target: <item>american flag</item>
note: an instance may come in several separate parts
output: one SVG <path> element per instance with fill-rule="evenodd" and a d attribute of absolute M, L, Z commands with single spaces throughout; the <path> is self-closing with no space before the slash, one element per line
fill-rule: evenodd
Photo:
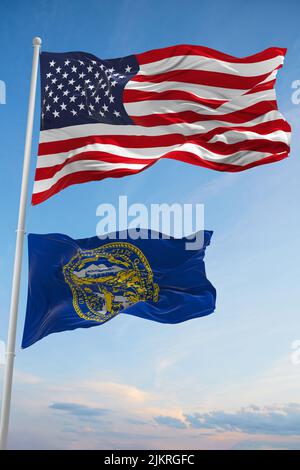
<path fill-rule="evenodd" d="M 278 111 L 274 86 L 278 69 L 282 66 L 286 49 L 274 47 L 244 58 L 237 58 L 205 47 L 189 45 L 179 45 L 128 56 L 120 59 L 104 60 L 85 52 L 53 53 L 45 52 L 41 54 L 41 131 L 32 203 L 37 205 L 69 185 L 112 177 L 120 177 L 140 172 L 153 164 L 161 158 L 169 158 L 216 170 L 233 172 L 247 169 L 254 166 L 280 160 L 288 156 L 291 127 Z"/>

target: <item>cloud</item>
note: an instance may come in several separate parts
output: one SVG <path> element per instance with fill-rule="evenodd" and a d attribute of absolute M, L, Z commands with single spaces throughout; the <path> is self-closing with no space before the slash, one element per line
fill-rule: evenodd
<path fill-rule="evenodd" d="M 74 403 L 67 403 L 61 402 L 63 403 L 56 402 L 58 403 L 53 403 L 49 405 L 49 408 L 56 410 L 63 411 L 73 416 L 78 417 L 92 417 L 90 418 L 99 417 L 105 415 L 110 411 L 104 408 L 90 407 L 82 404 Z"/>
<path fill-rule="evenodd" d="M 277 441 L 272 440 L 268 441 L 269 440 L 246 440 L 239 442 L 232 447 L 232 450 L 300 450 L 300 442 L 295 440 L 296 441 L 283 441 L 275 440 Z"/>
<path fill-rule="evenodd" d="M 273 407 L 262 407 L 264 408 L 252 407 L 242 408 L 236 412 L 214 411 L 206 413 L 196 413 L 184 415 L 191 428 L 204 429 L 212 429 L 217 432 L 241 432 L 249 434 L 274 435 L 289 436 L 293 435 L 295 436 L 300 435 L 300 404 L 295 403 L 292 403 L 281 406 Z"/>
<path fill-rule="evenodd" d="M 209 412 L 185 414 L 183 419 L 166 416 L 159 416 L 153 418 L 158 424 L 173 428 L 182 429 L 186 428 L 193 429 L 197 429 L 200 431 L 210 430 L 218 434 L 225 433 L 238 433 L 277 436 L 300 436 L 300 403 L 289 403 L 284 405 L 271 407 L 260 407 L 252 405 L 246 408 L 242 408 L 236 411 L 213 411 Z"/>
<path fill-rule="evenodd" d="M 39 377 L 32 374 L 31 374 L 17 370 L 14 374 L 14 380 L 16 383 L 25 384 L 33 384 L 31 385 L 37 384 L 42 382 L 42 379 Z"/>
<path fill-rule="evenodd" d="M 120 397 L 120 399 L 131 402 L 135 403 L 141 403 L 146 401 L 152 398 L 152 395 L 148 392 L 141 390 L 136 387 L 124 384 L 113 382 L 89 382 L 85 384 L 86 388 L 90 391 L 94 391 L 102 393 L 102 394 L 112 396 L 112 395 Z"/>
<path fill-rule="evenodd" d="M 179 429 L 183 429 L 187 427 L 185 423 L 181 420 L 180 419 L 168 416 L 158 416 L 153 419 L 160 425 L 164 425 L 173 428 Z"/>

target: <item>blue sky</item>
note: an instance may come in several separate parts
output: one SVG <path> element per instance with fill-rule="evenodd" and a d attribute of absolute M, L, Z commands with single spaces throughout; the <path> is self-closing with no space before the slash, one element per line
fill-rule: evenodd
<path fill-rule="evenodd" d="M 17 349 L 9 447 L 22 449 L 57 448 L 187 448 L 215 449 L 246 448 L 299 448 L 300 422 L 300 366 L 291 362 L 292 342 L 300 338 L 299 301 L 299 158 L 300 107 L 292 103 L 292 82 L 300 78 L 299 2 L 292 0 L 283 3 L 277 0 L 244 2 L 157 0 L 148 1 L 64 0 L 22 2 L 2 0 L 1 4 L 0 27 L 0 79 L 6 82 L 8 103 L 0 105 L 1 159 L 0 184 L 0 212 L 2 220 L 0 235 L 0 339 L 6 340 L 12 269 L 32 54 L 32 36 L 42 36 L 44 51 L 84 50 L 103 58 L 112 58 L 178 43 L 206 45 L 232 55 L 245 56 L 274 45 L 288 48 L 285 65 L 278 75 L 276 88 L 280 110 L 293 126 L 292 151 L 289 159 L 236 174 L 220 173 L 169 160 L 161 161 L 140 175 L 71 187 L 33 209 L 28 205 L 27 231 L 36 233 L 61 232 L 76 238 L 94 236 L 97 222 L 96 209 L 101 202 L 117 204 L 119 195 L 128 195 L 129 203 L 191 202 L 204 204 L 206 227 L 215 231 L 206 259 L 207 275 L 219 291 L 217 309 L 213 315 L 178 325 L 164 325 L 123 315 L 100 327 L 52 335 L 26 350 L 20 350 L 26 302 L 27 258 L 25 253 L 19 315 Z M 32 187 L 38 139 L 39 106 L 36 106 L 30 183 Z"/>

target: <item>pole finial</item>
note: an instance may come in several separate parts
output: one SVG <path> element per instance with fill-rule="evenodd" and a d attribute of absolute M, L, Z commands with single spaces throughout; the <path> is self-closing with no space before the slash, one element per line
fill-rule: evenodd
<path fill-rule="evenodd" d="M 42 43 L 42 41 L 40 37 L 34 37 L 33 40 L 33 46 L 40 46 Z"/>

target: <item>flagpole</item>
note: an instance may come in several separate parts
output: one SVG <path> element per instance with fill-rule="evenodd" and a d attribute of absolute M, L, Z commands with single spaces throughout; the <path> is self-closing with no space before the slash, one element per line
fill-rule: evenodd
<path fill-rule="evenodd" d="M 26 135 L 24 151 L 23 170 L 19 207 L 18 226 L 16 233 L 16 241 L 14 265 L 11 298 L 8 337 L 6 351 L 6 361 L 5 365 L 1 415 L 0 442 L 0 450 L 6 449 L 9 422 L 11 399 L 13 372 L 15 352 L 16 333 L 21 273 L 22 264 L 23 246 L 25 231 L 26 208 L 27 200 L 31 150 L 35 102 L 39 54 L 42 41 L 38 36 L 33 39 L 33 46 L 34 48 L 33 55 L 30 90 L 28 110 Z"/>

